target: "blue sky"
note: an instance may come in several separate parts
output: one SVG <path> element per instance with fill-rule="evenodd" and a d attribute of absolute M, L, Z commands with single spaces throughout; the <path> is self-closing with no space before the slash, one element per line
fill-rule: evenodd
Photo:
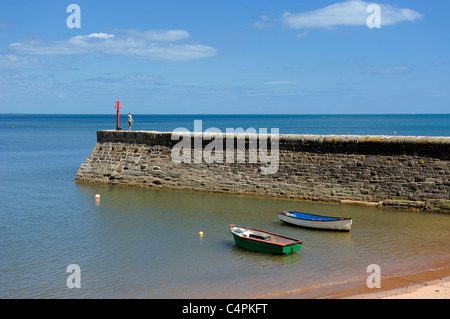
<path fill-rule="evenodd" d="M 375 2 L 356 0 L 347 1 L 341 0 L 199 0 L 129 1 L 48 0 L 30 1 L 17 0 L 0 2 L 0 113 L 113 114 L 115 100 L 121 100 L 125 109 L 136 114 L 339 114 L 450 113 L 450 43 L 448 33 L 450 29 L 450 2 L 445 0 L 390 0 Z M 66 10 L 70 4 L 77 4 L 81 10 L 81 28 L 68 28 L 67 19 L 72 13 Z M 368 28 L 366 19 L 373 13 L 366 10 L 369 4 L 379 4 L 381 28 Z"/>

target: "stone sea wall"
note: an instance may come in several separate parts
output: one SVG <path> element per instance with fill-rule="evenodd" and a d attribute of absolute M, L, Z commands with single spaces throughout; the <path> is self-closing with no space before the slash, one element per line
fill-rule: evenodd
<path fill-rule="evenodd" d="M 257 162 L 250 162 L 250 136 L 245 137 L 246 149 L 244 162 L 226 163 L 227 152 L 233 152 L 237 160 L 237 151 L 223 146 L 223 164 L 217 161 L 208 163 L 201 159 L 197 164 L 194 160 L 195 155 L 192 149 L 192 161 L 181 163 L 173 162 L 172 151 L 182 139 L 173 137 L 171 132 L 123 131 L 98 131 L 97 143 L 87 160 L 81 165 L 75 180 L 80 182 L 180 190 L 199 191 L 307 200 L 423 211 L 450 212 L 450 137 L 348 136 L 279 135 L 277 172 L 273 174 L 262 174 L 262 168 L 270 165 L 259 158 Z M 203 149 L 215 138 L 202 139 L 202 133 L 190 133 L 193 147 L 195 137 L 200 138 Z M 235 147 L 238 142 L 237 135 L 219 134 L 224 140 L 234 141 Z M 268 139 L 267 144 L 270 150 L 272 140 Z"/>

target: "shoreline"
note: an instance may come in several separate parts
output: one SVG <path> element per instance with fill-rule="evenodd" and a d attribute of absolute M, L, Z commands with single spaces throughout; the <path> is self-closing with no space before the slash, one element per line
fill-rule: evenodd
<path fill-rule="evenodd" d="M 408 274 L 381 279 L 381 289 L 370 289 L 365 285 L 361 285 L 357 290 L 351 291 L 342 291 L 340 296 L 334 299 L 450 299 L 450 268 L 446 265 L 441 265 L 441 268 L 436 268 L 432 270 L 423 271 L 418 273 Z"/>
<path fill-rule="evenodd" d="M 396 276 L 382 276 L 381 281 L 381 288 L 369 289 L 366 284 L 367 276 L 363 276 L 357 277 L 345 282 L 324 284 L 314 287 L 308 287 L 296 289 L 286 292 L 273 293 L 255 297 L 265 299 L 450 299 L 450 268 L 447 263 L 443 263 L 438 267 L 416 273 L 403 274 Z"/>
<path fill-rule="evenodd" d="M 384 291 L 361 294 L 347 297 L 340 299 L 450 299 L 450 276 L 441 279 L 414 284 L 405 287 Z"/>

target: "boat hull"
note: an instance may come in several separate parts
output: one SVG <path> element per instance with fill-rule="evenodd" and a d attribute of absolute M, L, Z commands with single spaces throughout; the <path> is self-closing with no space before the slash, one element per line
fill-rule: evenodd
<path fill-rule="evenodd" d="M 232 232 L 236 245 L 242 248 L 254 251 L 275 254 L 287 254 L 295 252 L 301 250 L 302 243 L 284 246 L 279 246 L 262 242 L 253 241 L 239 236 L 233 233 Z"/>
<path fill-rule="evenodd" d="M 301 218 L 293 216 L 286 215 L 286 212 L 281 212 L 277 214 L 281 221 L 297 226 L 316 229 L 327 230 L 346 231 L 350 231 L 352 226 L 352 218 L 333 218 L 324 216 L 314 215 L 309 215 L 316 217 L 316 219 L 310 218 Z M 323 216 L 323 219 L 319 218 Z"/>
<path fill-rule="evenodd" d="M 237 246 L 246 249 L 254 251 L 275 254 L 287 254 L 295 252 L 300 250 L 302 246 L 303 242 L 298 240 L 293 239 L 289 239 L 286 237 L 282 238 L 287 239 L 291 242 L 290 243 L 282 244 L 272 242 L 265 240 L 251 238 L 240 235 L 233 232 L 233 228 L 236 225 L 231 225 L 230 227 L 232 235 Z M 272 235 L 272 237 L 283 237 L 268 232 L 263 233 L 265 234 Z"/>

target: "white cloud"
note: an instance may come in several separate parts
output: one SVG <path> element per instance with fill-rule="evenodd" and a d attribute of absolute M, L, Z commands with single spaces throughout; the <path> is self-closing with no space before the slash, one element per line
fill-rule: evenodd
<path fill-rule="evenodd" d="M 54 55 L 71 55 L 100 52 L 100 53 L 118 55 L 151 60 L 182 61 L 194 59 L 212 57 L 217 55 L 217 50 L 212 47 L 199 44 L 179 43 L 173 43 L 190 37 L 189 32 L 182 30 L 149 30 L 145 31 L 137 30 L 117 30 L 115 34 L 99 33 L 93 33 L 88 35 L 76 36 L 64 41 L 46 41 L 32 40 L 10 44 L 9 48 L 18 53 L 43 56 Z"/>
<path fill-rule="evenodd" d="M 258 22 L 253 23 L 253 26 L 258 29 L 267 29 L 272 27 L 272 25 L 267 23 L 265 23 L 261 21 L 256 21 Z"/>
<path fill-rule="evenodd" d="M 132 29 L 126 29 L 124 30 L 119 30 L 116 32 L 127 35 L 128 37 L 145 39 L 152 41 L 169 42 L 177 41 L 189 38 L 190 36 L 189 32 L 182 30 L 149 30 L 145 31 Z"/>
<path fill-rule="evenodd" d="M 85 36 L 77 36 L 72 39 L 76 39 L 91 38 L 93 38 L 106 39 L 115 37 L 116 36 L 112 34 L 100 33 L 92 33 L 92 34 Z"/>
<path fill-rule="evenodd" d="M 401 65 L 396 65 L 398 66 L 386 67 L 371 67 L 365 68 L 365 71 L 376 74 L 386 75 L 401 74 L 411 72 L 411 70 L 409 67 Z"/>
<path fill-rule="evenodd" d="M 360 0 L 349 0 L 349 1 L 338 3 L 319 9 L 307 12 L 295 13 L 286 12 L 282 15 L 281 20 L 284 24 L 291 28 L 297 29 L 312 28 L 325 28 L 337 26 L 367 26 L 367 18 L 372 14 L 367 12 L 367 8 L 371 3 Z M 393 25 L 403 21 L 413 21 L 423 17 L 423 15 L 410 9 L 403 9 L 387 4 L 379 4 L 381 12 L 381 26 Z"/>
<path fill-rule="evenodd" d="M 270 19 L 270 17 L 266 15 L 262 15 L 260 18 L 260 19 L 261 20 L 254 23 L 253 22 L 253 26 L 258 29 L 267 29 L 272 27 L 271 17 Z"/>
<path fill-rule="evenodd" d="M 0 54 L 0 67 L 7 68 L 15 68 L 17 67 L 34 69 L 38 68 L 42 68 L 46 66 L 42 61 L 36 58 L 32 57 L 24 57 L 19 55 L 9 54 Z"/>

